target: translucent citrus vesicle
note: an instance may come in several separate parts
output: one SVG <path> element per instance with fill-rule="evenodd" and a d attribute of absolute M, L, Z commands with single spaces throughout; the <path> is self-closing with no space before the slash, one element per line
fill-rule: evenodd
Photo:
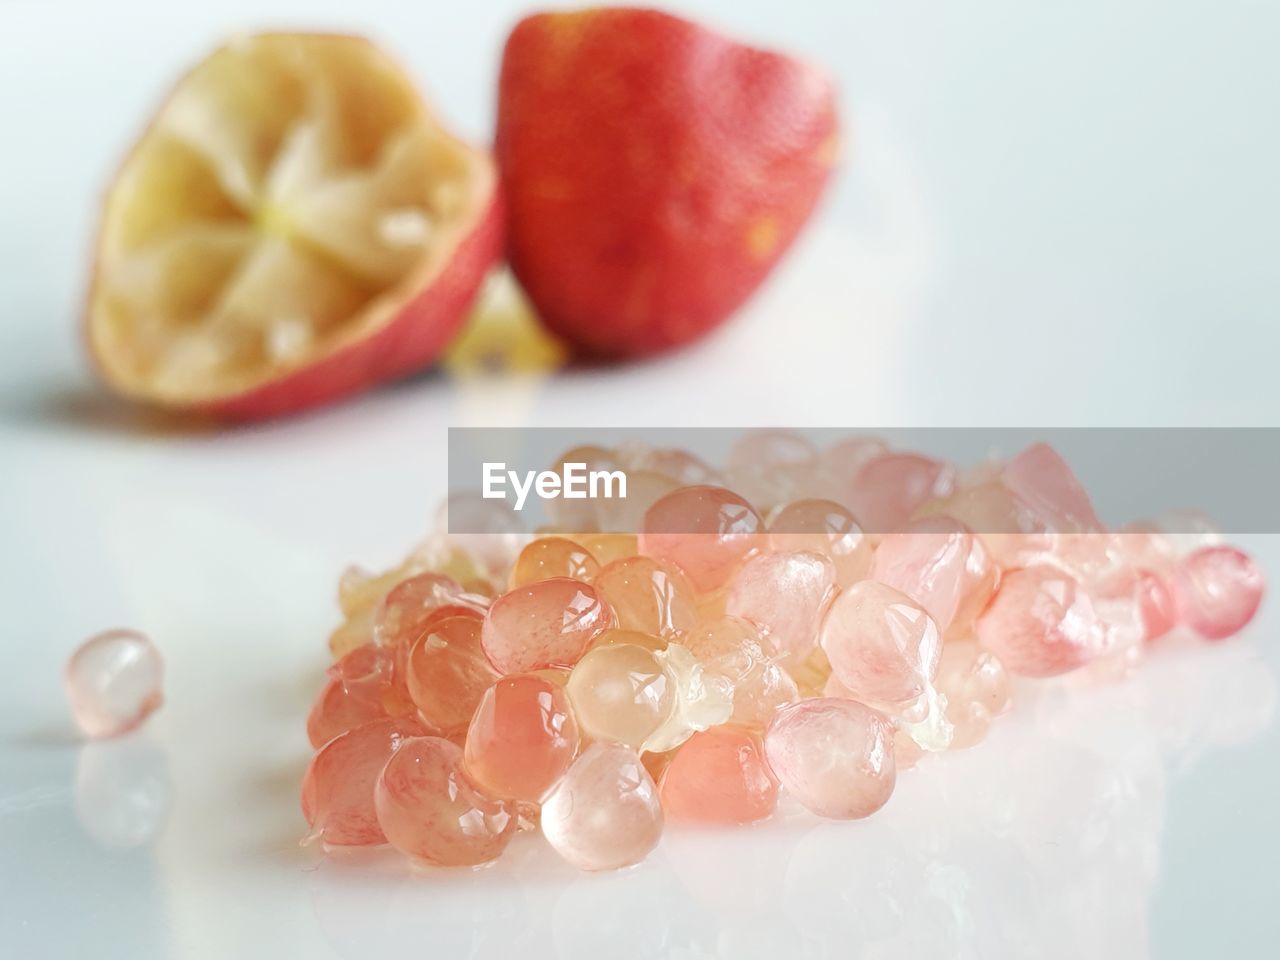
<path fill-rule="evenodd" d="M 88 337 L 94 358 L 109 384 L 123 393 L 160 404 L 246 417 L 282 414 L 315 405 L 424 366 L 439 354 L 457 328 L 500 247 L 501 220 L 493 165 L 487 154 L 452 137 L 430 114 L 402 69 L 369 41 L 352 36 L 265 34 L 234 40 L 216 50 L 180 81 L 125 162 L 107 194 L 88 309 Z"/>

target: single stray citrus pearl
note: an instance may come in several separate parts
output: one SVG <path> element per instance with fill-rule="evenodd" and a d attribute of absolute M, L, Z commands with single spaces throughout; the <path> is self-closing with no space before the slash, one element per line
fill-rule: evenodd
<path fill-rule="evenodd" d="M 679 488 L 659 500 L 646 512 L 639 539 L 639 552 L 656 560 L 674 564 L 683 570 L 698 591 L 713 591 L 726 582 L 738 564 L 757 546 L 762 525 L 759 516 L 746 500 L 729 490 L 711 485 Z"/>
<path fill-rule="evenodd" d="M 668 638 L 680 631 L 688 629 L 697 622 L 696 598 L 690 584 L 680 572 L 645 556 L 632 556 L 609 564 L 595 577 L 593 584 L 600 596 L 612 609 L 620 628 Z"/>
<path fill-rule="evenodd" d="M 425 732 L 419 724 L 407 717 L 373 721 L 340 734 L 325 744 L 312 759 L 303 778 L 301 801 L 303 813 L 312 830 L 309 838 L 319 838 L 327 846 L 356 846 L 380 844 L 386 840 L 374 810 L 374 784 L 384 765 L 405 738 L 421 736 Z"/>
<path fill-rule="evenodd" d="M 464 751 L 467 771 L 474 781 L 493 796 L 524 801 L 539 801 L 568 768 L 578 747 L 579 733 L 565 689 L 541 676 L 527 674 L 504 677 L 486 691 L 468 728 Z"/>
<path fill-rule="evenodd" d="M 479 864 L 498 858 L 518 828 L 516 803 L 487 796 L 467 775 L 463 765 L 463 750 L 443 738 L 426 736 L 404 739 L 378 776 L 372 793 L 378 823 L 390 844 L 415 859 L 442 866 L 462 866 Z"/>
<path fill-rule="evenodd" d="M 817 643 L 820 623 L 835 590 L 835 568 L 827 557 L 813 552 L 802 551 L 791 553 L 758 555 L 747 561 L 733 577 L 726 603 L 726 614 L 752 622 L 775 652 L 790 662 L 804 659 Z"/>
<path fill-rule="evenodd" d="M 621 868 L 641 861 L 659 842 L 663 826 L 663 814 L 656 786 L 634 750 L 622 744 L 602 741 L 590 745 L 575 761 L 541 807 L 541 826 L 544 836 L 560 856 L 579 869 L 596 871 Z"/>
<path fill-rule="evenodd" d="M 938 690 L 946 699 L 946 716 L 953 727 L 951 749 L 962 749 L 978 743 L 986 734 L 992 720 L 1005 710 L 1009 702 L 1010 692 L 1008 675 L 996 655 L 981 648 L 974 640 L 950 640 L 944 646 L 935 681 Z"/>
<path fill-rule="evenodd" d="M 402 581 L 392 588 L 381 601 L 373 614 L 372 629 L 374 642 L 380 645 L 389 646 L 401 643 L 411 643 L 423 635 L 425 622 L 437 608 L 456 601 L 463 593 L 461 586 L 449 577 L 433 573 L 423 573 Z"/>
<path fill-rule="evenodd" d="M 660 787 L 660 796 L 665 814 L 673 819 L 714 823 L 750 823 L 770 817 L 777 805 L 777 782 L 765 759 L 762 744 L 756 735 L 742 728 L 720 726 L 696 733 L 678 750 L 664 771 Z"/>
<path fill-rule="evenodd" d="M 841 586 L 847 586 L 867 576 L 872 560 L 871 544 L 849 510 L 835 501 L 820 499 L 806 499 L 791 502 L 772 515 L 769 525 L 769 545 L 774 552 L 783 553 L 805 550 L 820 553 L 829 558 L 835 566 L 836 580 Z"/>
<path fill-rule="evenodd" d="M 408 691 L 423 721 L 437 731 L 447 735 L 465 730 L 485 691 L 499 676 L 487 659 L 481 645 L 482 621 L 472 616 L 456 616 L 436 622 L 427 634 L 412 643 L 404 666 Z"/>
<path fill-rule="evenodd" d="M 548 667 L 572 667 L 602 631 L 612 626 L 612 613 L 591 585 L 567 578 L 552 578 L 511 590 L 493 601 L 485 620 L 481 636 L 485 653 L 492 664 L 503 674 L 531 672 Z"/>
<path fill-rule="evenodd" d="M 64 670 L 64 683 L 74 719 L 83 732 L 92 737 L 116 736 L 135 728 L 163 703 L 163 663 L 158 651 L 145 635 L 134 630 L 114 629 L 95 635 L 79 646 L 70 657 Z"/>
<path fill-rule="evenodd" d="M 600 565 L 586 548 L 572 540 L 560 537 L 542 537 L 527 544 L 517 558 L 511 577 L 512 588 L 555 577 L 566 577 L 583 581 L 590 581 L 600 572 Z"/>
<path fill-rule="evenodd" d="M 830 606 L 821 628 L 821 645 L 831 665 L 832 674 L 853 697 L 879 705 L 901 707 L 915 702 L 926 694 L 936 670 L 941 650 L 941 642 L 937 625 L 924 609 L 899 591 L 875 581 L 861 581 L 840 594 Z"/>
<path fill-rule="evenodd" d="M 881 808 L 894 790 L 896 775 L 893 727 L 882 715 L 856 701 L 832 698 L 811 698 L 781 708 L 770 725 L 765 738 L 766 755 L 771 768 L 784 788 L 803 806 L 821 816 L 837 819 L 854 819 L 867 816 Z"/>
<path fill-rule="evenodd" d="M 1263 576 L 1256 563 L 1244 552 L 1229 546 L 1209 546 L 1194 550 L 1180 561 L 1171 580 L 1172 590 L 1179 618 L 1205 639 L 1220 640 L 1235 634 L 1251 621 L 1259 607 L 1264 589 Z"/>
<path fill-rule="evenodd" d="M 1062 674 L 1081 666 L 1103 651 L 1107 644 L 1107 631 L 1084 588 L 1068 573 L 1050 565 L 1034 565 L 1007 573 L 991 603 L 976 622 L 975 628 L 981 645 L 994 652 L 1009 671 L 1021 676 L 1046 677 Z"/>
<path fill-rule="evenodd" d="M 575 666 L 569 676 L 567 691 L 583 733 L 594 739 L 617 741 L 637 749 L 672 716 L 676 706 L 676 692 L 674 683 L 655 652 L 637 644 L 619 643 L 593 647 Z"/>

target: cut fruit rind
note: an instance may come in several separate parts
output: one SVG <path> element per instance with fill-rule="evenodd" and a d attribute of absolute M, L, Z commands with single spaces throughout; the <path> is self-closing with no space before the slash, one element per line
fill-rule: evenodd
<path fill-rule="evenodd" d="M 125 162 L 107 195 L 87 316 L 92 355 L 109 383 L 121 392 L 161 404 L 245 416 L 271 415 L 302 409 L 419 368 L 436 358 L 458 327 L 501 246 L 501 210 L 494 167 L 487 154 L 454 138 L 428 112 L 409 79 L 389 57 L 367 40 L 350 36 L 265 34 L 229 42 L 183 77 Z"/>

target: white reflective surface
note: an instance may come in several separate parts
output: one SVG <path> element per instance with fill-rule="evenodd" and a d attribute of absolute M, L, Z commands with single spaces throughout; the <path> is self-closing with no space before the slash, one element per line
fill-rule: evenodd
<path fill-rule="evenodd" d="M 97 189 L 164 83 L 219 32 L 253 23 L 361 26 L 393 42 L 464 131 L 486 133 L 495 58 L 513 5 L 484 3 L 443 16 L 429 6 L 386 2 L 181 5 L 14 2 L 0 7 L 0 109 L 12 119 L 0 164 L 0 582 L 6 613 L 0 656 L 0 932 L 4 956 L 234 957 L 411 955 L 495 957 L 1195 957 L 1267 952 L 1280 934 L 1273 873 L 1280 856 L 1280 735 L 1276 713 L 1280 618 L 1273 596 L 1246 635 L 1214 649 L 1173 642 L 1126 686 L 1028 685 L 988 743 L 905 775 L 889 807 L 866 823 L 828 825 L 798 814 L 746 831 L 671 830 L 650 863 L 615 876 L 577 876 L 526 838 L 501 863 L 474 873 L 414 874 L 383 852 L 326 860 L 301 848 L 297 788 L 307 753 L 302 720 L 322 669 L 337 574 L 348 561 L 387 564 L 426 530 L 442 490 L 446 427 L 452 424 L 926 425 L 1275 424 L 1280 402 L 1272 371 L 1280 346 L 1274 231 L 1280 217 L 1275 8 L 1246 2 L 1079 4 L 1053 11 L 1026 4 L 703 4 L 718 23 L 812 53 L 840 73 L 855 158 L 794 258 L 733 325 L 689 352 L 628 368 L 571 372 L 553 381 L 459 387 L 433 374 L 302 420 L 219 433 L 191 432 L 100 400 L 83 371 L 73 323 Z M 166 704 L 133 739 L 86 746 L 73 735 L 59 682 L 62 661 L 82 638 L 114 623 L 145 629 L 166 656 Z M 1280 539 L 1254 536 L 1244 543 L 1280 581 Z"/>

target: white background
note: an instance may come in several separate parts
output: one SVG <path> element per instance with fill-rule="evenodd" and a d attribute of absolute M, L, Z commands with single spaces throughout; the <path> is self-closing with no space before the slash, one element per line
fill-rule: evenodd
<path fill-rule="evenodd" d="M 412 876 L 387 857 L 323 862 L 298 848 L 297 784 L 307 753 L 301 722 L 321 669 L 335 574 L 350 559 L 386 564 L 424 531 L 444 481 L 445 428 L 452 424 L 639 425 L 1275 425 L 1280 402 L 1273 369 L 1280 349 L 1278 7 L 1268 2 L 893 3 L 687 3 L 683 8 L 747 38 L 807 53 L 838 75 L 850 151 L 824 211 L 780 272 L 734 323 L 696 347 L 663 360 L 475 393 L 432 374 L 301 420 L 223 432 L 187 431 L 103 400 L 85 371 L 76 329 L 97 198 L 118 158 L 174 75 L 224 33 L 261 26 L 344 27 L 379 37 L 408 62 L 444 115 L 474 139 L 489 136 L 497 58 L 516 3 L 79 3 L 0 0 L 0 597 L 4 600 L 0 708 L 0 941 L 13 956 L 365 956 L 410 950 L 440 956 L 740 956 L 1198 956 L 1274 943 L 1280 739 L 1275 722 L 1278 614 L 1271 603 L 1245 637 L 1210 651 L 1176 643 L 1129 686 L 1072 691 L 1032 687 L 989 744 L 904 777 L 892 806 L 868 823 L 824 826 L 803 817 L 726 834 L 673 829 L 652 863 L 615 877 L 576 877 L 526 842 L 490 871 Z M 169 702 L 140 739 L 81 749 L 69 728 L 57 674 L 67 651 L 86 634 L 116 622 L 149 630 L 169 658 Z M 1273 539 L 1248 539 L 1275 579 L 1280 553 Z M 155 838 L 129 850 L 110 847 L 131 828 Z"/>

